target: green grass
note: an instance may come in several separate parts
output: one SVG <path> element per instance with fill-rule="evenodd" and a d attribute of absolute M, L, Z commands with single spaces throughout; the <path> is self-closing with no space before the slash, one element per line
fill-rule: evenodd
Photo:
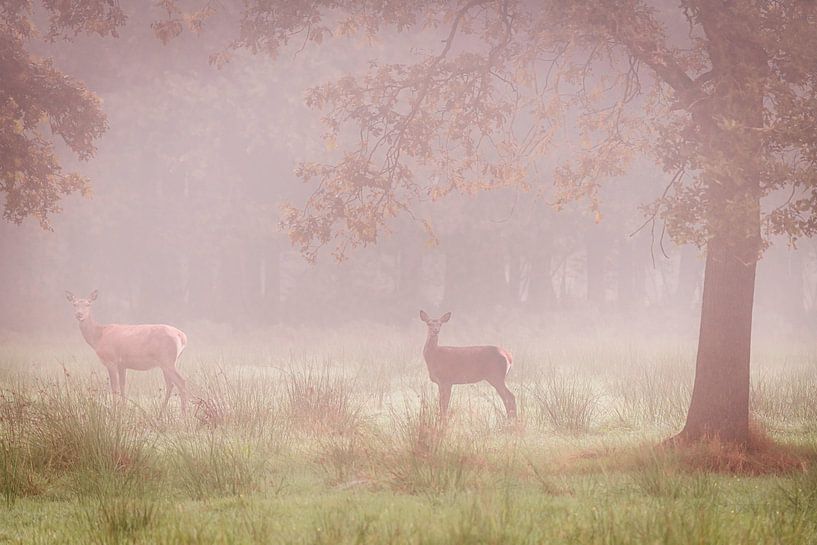
<path fill-rule="evenodd" d="M 817 451 L 814 355 L 807 351 L 767 350 L 754 360 L 753 411 L 772 437 L 789 444 L 798 464 L 736 458 L 724 466 L 747 469 L 737 474 L 710 470 L 707 457 L 720 452 L 717 445 L 685 454 L 653 448 L 682 423 L 692 378 L 693 354 L 660 344 L 640 347 L 605 340 L 559 345 L 522 338 L 510 346 L 516 355 L 509 383 L 519 401 L 520 417 L 516 424 L 506 423 L 498 397 L 487 384 L 455 387 L 449 423 L 437 417 L 436 390 L 429 382 L 417 346 L 407 343 L 401 334 L 386 331 L 364 338 L 349 332 L 277 352 L 264 343 L 214 351 L 192 348 L 181 368 L 189 382 L 194 408 L 183 419 L 175 396 L 166 415 L 160 413 L 162 379 L 159 373 L 129 373 L 129 401 L 112 401 L 102 375 L 81 344 L 70 344 L 62 351 L 37 345 L 0 347 L 0 543 L 25 544 L 261 544 L 272 543 L 553 544 L 732 543 L 792 544 L 817 542 L 817 469 L 809 463 Z"/>

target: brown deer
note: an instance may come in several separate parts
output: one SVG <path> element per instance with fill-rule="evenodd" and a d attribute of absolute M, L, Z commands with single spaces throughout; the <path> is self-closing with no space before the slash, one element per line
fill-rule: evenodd
<path fill-rule="evenodd" d="M 452 385 L 476 383 L 485 380 L 494 387 L 505 405 L 508 418 L 514 419 L 516 415 L 516 402 L 515 397 L 505 384 L 505 378 L 512 365 L 512 358 L 508 352 L 496 346 L 451 347 L 438 345 L 438 336 L 443 323 L 449 322 L 451 311 L 436 320 L 432 320 L 422 309 L 419 316 L 428 326 L 427 338 L 423 352 L 431 381 L 439 386 L 439 405 L 440 413 L 443 418 L 447 417 Z"/>
<path fill-rule="evenodd" d="M 163 373 L 166 386 L 165 396 L 162 407 L 163 412 L 166 407 L 174 386 L 178 389 L 181 400 L 182 413 L 186 414 L 187 398 L 186 382 L 176 368 L 180 356 L 187 344 L 187 337 L 181 330 L 168 325 L 142 325 L 98 324 L 91 315 L 91 305 L 96 300 L 98 293 L 95 289 L 86 300 L 77 298 L 70 292 L 66 291 L 67 300 L 73 305 L 80 329 L 86 342 L 92 347 L 107 370 L 109 375 L 112 392 L 125 397 L 126 369 L 145 371 L 158 367 Z"/>

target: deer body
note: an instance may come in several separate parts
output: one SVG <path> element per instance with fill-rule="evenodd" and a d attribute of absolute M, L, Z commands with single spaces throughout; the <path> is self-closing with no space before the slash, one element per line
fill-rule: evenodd
<path fill-rule="evenodd" d="M 160 324 L 109 324 L 101 325 L 94 320 L 90 308 L 91 304 L 96 298 L 95 290 L 88 299 L 78 299 L 66 291 L 66 296 L 74 306 L 81 331 L 85 340 L 93 349 L 108 372 L 113 393 L 125 396 L 125 387 L 126 373 L 127 369 L 144 371 L 159 367 L 164 375 L 166 387 L 163 410 L 166 406 L 174 386 L 179 390 L 182 406 L 182 412 L 186 412 L 187 396 L 185 380 L 181 376 L 176 368 L 180 356 L 187 344 L 187 337 L 182 331 L 172 326 Z"/>
<path fill-rule="evenodd" d="M 423 352 L 431 381 L 438 385 L 440 398 L 440 412 L 443 417 L 447 415 L 451 389 L 454 384 L 468 384 L 486 381 L 494 387 L 502 400 L 509 418 L 516 418 L 516 404 L 514 396 L 505 383 L 506 376 L 512 364 L 512 357 L 504 350 L 495 346 L 481 346 L 461 347 L 439 346 L 438 341 L 439 331 L 443 323 L 449 321 L 451 312 L 436 320 L 431 320 L 425 312 L 421 311 L 420 317 L 428 326 L 428 333 Z"/>

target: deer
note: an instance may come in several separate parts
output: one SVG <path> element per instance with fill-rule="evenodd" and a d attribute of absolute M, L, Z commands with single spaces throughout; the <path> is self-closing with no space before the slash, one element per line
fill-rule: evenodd
<path fill-rule="evenodd" d="M 443 419 L 447 418 L 452 386 L 456 384 L 469 384 L 486 381 L 495 389 L 502 400 L 509 419 L 516 419 L 516 399 L 505 383 L 506 377 L 511 368 L 513 358 L 507 351 L 496 346 L 472 346 L 464 347 L 438 346 L 438 338 L 442 325 L 450 320 L 452 313 L 448 312 L 438 319 L 432 320 L 425 311 L 420 310 L 420 319 L 428 326 L 427 337 L 423 350 L 423 355 L 428 369 L 430 380 L 439 387 L 439 407 L 440 415 Z"/>
<path fill-rule="evenodd" d="M 166 386 L 162 412 L 166 409 L 173 387 L 177 388 L 180 396 L 182 414 L 186 414 L 187 402 L 186 382 L 176 368 L 180 357 L 187 344 L 187 337 L 184 332 L 172 326 L 161 324 L 98 324 L 94 319 L 91 312 L 92 303 L 97 299 L 98 291 L 94 290 L 87 298 L 77 298 L 70 291 L 65 292 L 66 297 L 73 306 L 80 330 L 85 340 L 91 347 L 107 370 L 109 375 L 111 389 L 114 395 L 126 399 L 125 386 L 127 370 L 147 371 L 158 367 L 162 371 Z"/>

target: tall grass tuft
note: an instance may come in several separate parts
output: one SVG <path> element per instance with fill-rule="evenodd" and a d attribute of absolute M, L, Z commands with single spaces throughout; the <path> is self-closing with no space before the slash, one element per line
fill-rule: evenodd
<path fill-rule="evenodd" d="M 370 481 L 369 474 L 371 461 L 374 456 L 372 445 L 374 438 L 362 432 L 357 432 L 346 434 L 331 434 L 319 437 L 320 452 L 316 460 L 319 467 L 324 471 L 330 484 L 335 486 L 348 487 L 359 484 L 364 484 Z"/>
<path fill-rule="evenodd" d="M 92 388 L 82 388 L 69 381 L 41 388 L 30 425 L 29 436 L 31 455 L 36 465 L 58 471 L 85 470 L 93 472 L 129 474 L 150 472 L 152 465 L 151 454 L 154 450 L 155 440 L 142 425 L 139 412 L 119 398 L 112 399 Z"/>
<path fill-rule="evenodd" d="M 130 498 L 118 496 L 112 497 L 99 497 L 85 512 L 85 519 L 90 531 L 92 542 L 102 545 L 118 545 L 145 542 L 142 538 L 145 533 L 159 524 L 161 516 L 160 506 L 155 500 L 145 497 Z"/>
<path fill-rule="evenodd" d="M 785 509 L 789 509 L 795 513 L 807 513 L 813 516 L 817 509 L 817 466 L 812 466 L 806 471 L 797 473 L 791 478 L 778 485 L 777 494 Z"/>
<path fill-rule="evenodd" d="M 27 412 L 31 404 L 30 399 L 22 392 L 5 392 L 0 392 L 0 490 L 6 503 L 10 505 L 19 497 L 36 495 L 40 492 L 39 479 L 34 470 L 31 459 L 28 455 L 27 435 L 28 427 L 26 423 L 28 416 Z"/>
<path fill-rule="evenodd" d="M 195 418 L 205 427 L 212 429 L 224 426 L 252 434 L 264 434 L 279 431 L 284 423 L 277 406 L 280 400 L 280 390 L 278 381 L 272 378 L 238 370 L 229 374 L 221 367 L 214 371 L 203 371 L 197 381 L 198 391 L 193 400 Z"/>
<path fill-rule="evenodd" d="M 203 437 L 180 437 L 172 442 L 170 451 L 174 474 L 178 480 L 181 487 L 194 499 L 205 499 L 211 496 L 231 496 L 242 495 L 260 489 L 266 483 L 268 464 L 267 455 L 261 443 L 216 430 L 207 432 Z"/>
<path fill-rule="evenodd" d="M 645 425 L 679 426 L 684 420 L 691 396 L 691 378 L 679 368 L 666 366 L 649 366 L 643 365 L 609 382 L 609 388 L 615 399 L 613 410 L 621 423 L 633 428 Z"/>
<path fill-rule="evenodd" d="M 355 385 L 344 376 L 332 374 L 328 368 L 317 370 L 310 367 L 304 370 L 294 371 L 288 374 L 285 380 L 284 401 L 287 413 L 293 424 L 299 429 L 315 433 L 348 433 L 357 429 L 361 423 L 362 404 L 355 394 Z"/>
<path fill-rule="evenodd" d="M 32 496 L 37 495 L 41 490 L 38 477 L 20 445 L 15 444 L 5 436 L 0 438 L 0 491 L 6 504 L 11 505 L 18 497 Z"/>
<path fill-rule="evenodd" d="M 530 388 L 530 397 L 535 406 L 534 415 L 540 425 L 551 427 L 557 431 L 577 434 L 586 432 L 590 429 L 594 416 L 599 412 L 599 397 L 589 380 L 575 376 L 567 376 L 561 373 L 554 372 L 535 382 Z"/>
<path fill-rule="evenodd" d="M 406 406 L 402 412 L 392 411 L 393 433 L 384 439 L 385 448 L 377 463 L 377 469 L 382 472 L 392 489 L 411 494 L 439 495 L 459 492 L 476 486 L 484 461 L 480 454 L 480 445 L 474 442 L 475 437 L 460 435 L 447 428 L 446 423 L 439 418 L 436 405 L 421 395 L 419 407 L 415 408 Z"/>
<path fill-rule="evenodd" d="M 767 424 L 780 425 L 785 423 L 787 427 L 800 426 L 813 429 L 817 420 L 817 374 L 812 371 L 802 372 L 785 375 L 765 375 L 753 380 L 750 400 L 752 412 Z"/>
<path fill-rule="evenodd" d="M 632 474 L 632 479 L 639 491 L 649 496 L 661 498 L 676 499 L 682 498 L 711 499 L 715 491 L 714 483 L 709 475 L 700 471 L 689 472 L 685 470 L 681 459 L 668 452 L 650 450 L 646 455 L 641 457 Z"/>
<path fill-rule="evenodd" d="M 69 377 L 65 382 L 42 384 L 34 391 L 21 391 L 3 394 L 0 400 L 0 488 L 8 503 L 16 497 L 37 494 L 45 481 L 66 474 L 83 474 L 103 478 L 108 475 L 124 477 L 152 475 L 155 468 L 152 457 L 154 439 L 141 424 L 140 413 L 120 399 L 113 400 L 93 388 L 79 386 Z"/>

